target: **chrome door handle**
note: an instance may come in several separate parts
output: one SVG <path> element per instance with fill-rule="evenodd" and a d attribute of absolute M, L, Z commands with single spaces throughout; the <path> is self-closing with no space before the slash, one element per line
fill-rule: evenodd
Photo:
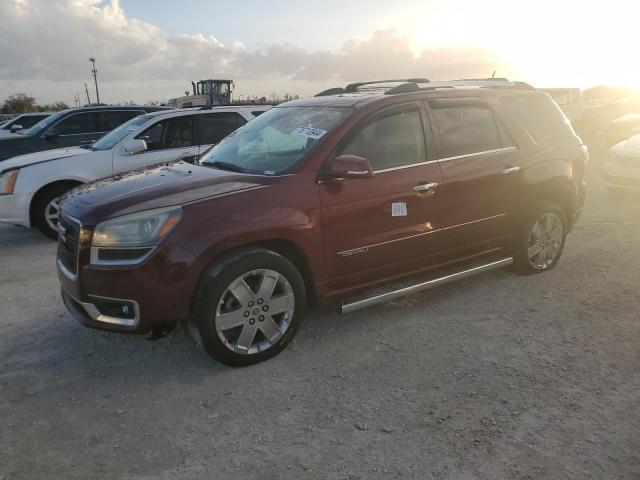
<path fill-rule="evenodd" d="M 412 189 L 417 192 L 427 191 L 435 189 L 438 185 L 438 183 L 436 182 L 433 182 L 429 183 L 419 184 Z"/>
<path fill-rule="evenodd" d="M 502 171 L 503 174 L 507 174 L 517 172 L 519 171 L 521 167 L 519 166 L 506 166 Z"/>

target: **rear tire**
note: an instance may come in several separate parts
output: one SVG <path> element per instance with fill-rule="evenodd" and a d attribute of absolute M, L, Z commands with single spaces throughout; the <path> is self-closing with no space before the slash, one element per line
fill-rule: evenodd
<path fill-rule="evenodd" d="M 46 236 L 52 239 L 57 239 L 57 225 L 59 213 L 59 207 L 57 200 L 77 185 L 67 184 L 60 184 L 51 186 L 40 192 L 34 201 L 33 212 L 34 225 Z"/>
<path fill-rule="evenodd" d="M 200 340 L 206 352 L 221 363 L 231 366 L 246 366 L 264 361 L 274 356 L 288 345 L 302 322 L 306 304 L 304 281 L 296 268 L 289 260 L 274 252 L 262 249 L 246 249 L 237 252 L 211 266 L 205 273 L 196 294 L 191 322 L 198 329 Z"/>
<path fill-rule="evenodd" d="M 537 201 L 534 205 L 520 229 L 516 242 L 516 248 L 513 267 L 516 272 L 523 275 L 541 273 L 555 267 L 561 256 L 565 243 L 567 231 L 567 222 L 563 211 L 552 203 L 544 201 Z"/>

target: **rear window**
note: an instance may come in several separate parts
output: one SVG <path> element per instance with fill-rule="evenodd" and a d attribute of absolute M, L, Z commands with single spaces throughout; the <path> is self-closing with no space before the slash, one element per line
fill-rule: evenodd
<path fill-rule="evenodd" d="M 573 138 L 575 134 L 571 126 L 569 121 L 557 104 L 548 97 L 536 96 L 507 97 L 503 100 L 508 104 L 515 115 L 522 124 L 532 138 L 538 143 L 543 143 L 555 140 L 561 140 L 566 141 L 568 137 Z"/>

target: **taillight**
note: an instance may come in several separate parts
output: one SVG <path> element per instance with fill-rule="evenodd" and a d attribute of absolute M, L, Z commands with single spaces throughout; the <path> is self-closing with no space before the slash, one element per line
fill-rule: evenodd
<path fill-rule="evenodd" d="M 588 145 L 581 145 L 580 148 L 580 153 L 583 161 L 585 165 L 589 163 L 589 150 L 587 146 Z"/>

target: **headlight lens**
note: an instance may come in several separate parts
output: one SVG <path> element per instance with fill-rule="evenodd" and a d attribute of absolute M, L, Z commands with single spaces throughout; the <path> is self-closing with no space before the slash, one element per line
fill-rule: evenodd
<path fill-rule="evenodd" d="M 182 207 L 169 207 L 159 209 L 149 210 L 119 217 L 99 223 L 96 227 L 93 237 L 92 246 L 97 247 L 128 247 L 151 246 L 156 245 L 166 238 L 179 222 L 182 216 Z"/>
<path fill-rule="evenodd" d="M 12 194 L 14 190 L 17 179 L 19 173 L 19 169 L 15 169 L 8 172 L 0 176 L 0 194 Z"/>

